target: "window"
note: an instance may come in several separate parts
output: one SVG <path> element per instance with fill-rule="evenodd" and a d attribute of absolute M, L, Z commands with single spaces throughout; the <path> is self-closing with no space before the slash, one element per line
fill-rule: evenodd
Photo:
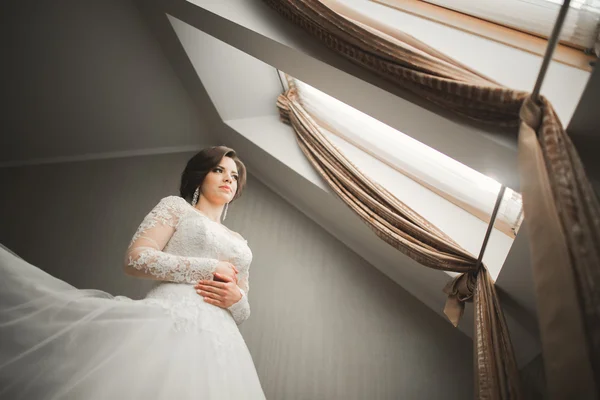
<path fill-rule="evenodd" d="M 300 100 L 304 107 L 323 129 L 325 134 L 335 143 L 340 139 L 359 149 L 478 218 L 489 224 L 491 216 L 501 185 L 497 181 L 474 170 L 383 123 L 320 91 L 286 74 L 284 79 L 292 80 L 298 89 Z M 494 227 L 514 239 L 522 220 L 522 203 L 520 194 L 507 188 Z M 353 161 L 349 153 L 344 152 L 349 159 Z M 378 177 L 371 176 L 376 182 Z M 377 182 L 385 186 L 386 182 Z"/>
<path fill-rule="evenodd" d="M 378 20 L 383 11 L 377 8 L 384 6 L 393 11 L 412 15 L 447 26 L 538 55 L 543 56 L 547 46 L 547 37 L 551 34 L 562 0 L 385 0 L 338 0 L 364 15 Z M 591 51 L 585 52 L 581 49 L 592 49 L 598 54 L 600 47 L 598 40 L 598 24 L 600 20 L 600 0 L 573 0 L 562 30 L 561 42 L 553 54 L 553 60 L 584 70 L 590 71 L 595 59 Z"/>
<path fill-rule="evenodd" d="M 427 0 L 425 2 L 434 4 L 492 22 L 528 33 L 547 38 L 550 34 L 563 1 L 559 0 Z M 600 0 L 574 0 L 569 3 L 571 5 L 562 28 L 560 37 L 563 42 L 582 48 L 592 48 L 597 40 L 597 30 L 600 14 Z"/>

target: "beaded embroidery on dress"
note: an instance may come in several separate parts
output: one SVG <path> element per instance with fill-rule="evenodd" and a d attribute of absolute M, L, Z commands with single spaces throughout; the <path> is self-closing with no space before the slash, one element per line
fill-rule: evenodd
<path fill-rule="evenodd" d="M 99 291 L 78 289 L 46 273 L 0 247 L 0 399 L 6 398 L 165 399 L 264 399 L 264 395 L 249 351 L 237 327 L 250 316 L 249 294 L 249 270 L 252 254 L 245 240 L 224 226 L 211 220 L 180 197 L 170 196 L 162 199 L 144 219 L 134 235 L 125 256 L 125 265 L 161 279 L 143 300 L 136 300 Z M 206 303 L 195 291 L 193 284 L 200 279 L 211 279 L 219 260 L 226 260 L 237 266 L 241 300 L 227 310 Z"/>

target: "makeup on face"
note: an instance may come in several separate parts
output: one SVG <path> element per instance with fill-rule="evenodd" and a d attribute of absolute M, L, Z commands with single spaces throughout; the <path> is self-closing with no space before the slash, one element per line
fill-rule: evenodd
<path fill-rule="evenodd" d="M 233 160 L 224 158 L 211 172 L 211 180 L 214 185 L 218 186 L 218 190 L 232 195 L 236 193 L 237 187 L 238 174 L 235 162 Z"/>

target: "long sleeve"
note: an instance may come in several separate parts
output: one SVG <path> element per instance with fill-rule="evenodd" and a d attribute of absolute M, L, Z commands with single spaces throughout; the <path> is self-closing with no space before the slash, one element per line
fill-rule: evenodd
<path fill-rule="evenodd" d="M 249 285 L 248 278 L 248 273 L 245 274 L 240 276 L 239 275 L 238 284 L 242 297 L 239 301 L 228 308 L 234 319 L 237 325 L 239 325 L 250 317 L 250 306 L 248 300 Z"/>
<path fill-rule="evenodd" d="M 125 258 L 125 267 L 130 275 L 157 280 L 187 283 L 193 283 L 203 279 L 211 280 L 219 262 L 218 259 L 180 256 L 163 252 L 164 248 L 175 231 L 184 213 L 189 206 L 183 198 L 176 196 L 170 196 L 162 199 L 150 212 L 144 219 L 134 235 L 127 250 Z"/>

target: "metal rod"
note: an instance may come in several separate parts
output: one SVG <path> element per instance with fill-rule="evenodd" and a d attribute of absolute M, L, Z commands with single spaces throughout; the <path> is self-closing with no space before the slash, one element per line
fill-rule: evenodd
<path fill-rule="evenodd" d="M 498 212 L 505 193 L 506 186 L 502 185 L 498 194 L 489 225 L 488 226 L 486 233 L 479 256 L 477 262 L 476 266 L 477 268 L 481 265 L 484 254 L 491 234 L 492 229 L 493 229 Z"/>
<path fill-rule="evenodd" d="M 559 39 L 560 32 L 568 10 L 569 8 L 570 0 L 564 0 L 564 1 L 560 9 L 550 37 L 548 43 L 543 61 L 532 93 L 533 98 L 537 103 L 539 100 L 539 95 L 542 84 L 554 51 Z"/>
<path fill-rule="evenodd" d="M 282 93 L 285 93 L 286 91 L 286 85 L 284 85 L 284 83 L 281 74 L 282 76 L 282 72 L 280 70 L 276 69 L 277 74 L 280 82 L 281 84 L 282 89 Z"/>

